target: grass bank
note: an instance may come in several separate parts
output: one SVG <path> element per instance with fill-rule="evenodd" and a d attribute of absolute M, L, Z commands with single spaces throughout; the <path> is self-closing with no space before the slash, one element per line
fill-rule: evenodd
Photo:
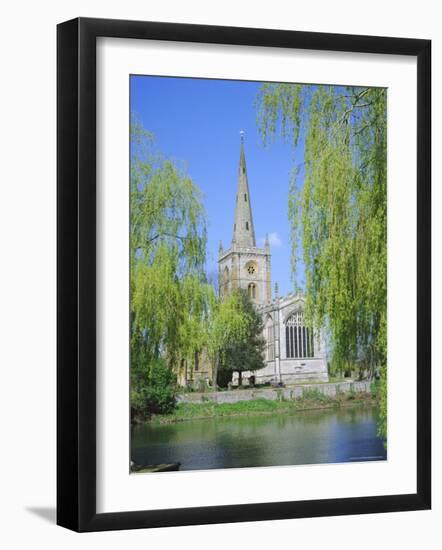
<path fill-rule="evenodd" d="M 359 404 L 377 404 L 376 397 L 369 393 L 354 393 L 340 394 L 335 397 L 326 396 L 315 390 L 307 392 L 300 398 L 293 400 L 277 400 L 257 399 L 232 403 L 225 403 L 219 404 L 208 401 L 203 403 L 179 403 L 173 412 L 167 415 L 156 415 L 150 418 L 151 423 L 163 423 L 178 422 L 190 420 L 231 416 L 252 415 L 268 415 L 317 409 L 334 408 Z"/>

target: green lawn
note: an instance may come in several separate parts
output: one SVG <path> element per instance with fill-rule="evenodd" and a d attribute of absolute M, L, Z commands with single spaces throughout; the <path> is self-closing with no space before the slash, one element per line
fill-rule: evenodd
<path fill-rule="evenodd" d="M 293 412 L 302 410 L 338 407 L 353 404 L 375 403 L 375 400 L 371 394 L 363 393 L 355 394 L 351 393 L 334 397 L 329 397 L 322 394 L 318 391 L 313 389 L 304 393 L 303 397 L 293 400 L 282 400 L 274 401 L 263 399 L 256 399 L 248 401 L 243 401 L 235 403 L 227 403 L 219 404 L 208 401 L 203 403 L 179 403 L 172 414 L 166 415 L 157 415 L 151 418 L 151 422 L 163 423 L 166 422 L 175 422 L 195 419 L 254 414 L 269 414 Z"/>

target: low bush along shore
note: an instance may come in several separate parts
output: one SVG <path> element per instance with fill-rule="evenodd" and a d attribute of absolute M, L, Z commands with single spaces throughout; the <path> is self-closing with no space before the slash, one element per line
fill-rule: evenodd
<path fill-rule="evenodd" d="M 225 403 L 219 404 L 209 401 L 202 403 L 179 403 L 171 414 L 163 415 L 155 415 L 150 418 L 150 422 L 159 423 L 176 422 L 196 419 L 254 414 L 270 414 L 292 412 L 313 409 L 331 408 L 359 404 L 377 404 L 377 396 L 373 393 L 353 393 L 339 394 L 335 397 L 326 396 L 315 390 L 307 392 L 300 398 L 293 400 L 274 400 L 258 399 L 233 403 Z"/>

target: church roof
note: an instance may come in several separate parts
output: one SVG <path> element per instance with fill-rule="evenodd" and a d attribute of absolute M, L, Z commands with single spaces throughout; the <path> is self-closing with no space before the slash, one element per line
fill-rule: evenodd
<path fill-rule="evenodd" d="M 246 163 L 244 149 L 244 134 L 242 131 L 241 136 L 240 157 L 238 179 L 234 225 L 232 243 L 238 247 L 255 247 L 256 245 L 250 194 L 248 182 Z"/>

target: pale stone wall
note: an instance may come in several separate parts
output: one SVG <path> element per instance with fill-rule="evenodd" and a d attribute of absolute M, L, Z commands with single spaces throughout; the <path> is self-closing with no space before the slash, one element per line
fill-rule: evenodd
<path fill-rule="evenodd" d="M 282 399 L 290 400 L 302 397 L 304 392 L 313 389 L 324 395 L 333 397 L 340 393 L 347 393 L 351 392 L 360 393 L 369 393 L 371 389 L 371 381 L 348 382 L 316 384 L 309 384 L 284 388 L 250 389 L 217 392 L 197 393 L 190 393 L 182 394 L 177 397 L 177 402 L 188 403 L 201 403 L 205 402 L 224 403 L 233 403 L 257 399 L 278 400 Z"/>
<path fill-rule="evenodd" d="M 256 383 L 281 382 L 285 384 L 297 383 L 305 381 L 317 381 L 324 382 L 328 381 L 328 376 L 325 343 L 321 331 L 315 331 L 314 338 L 314 357 L 294 358 L 287 357 L 286 348 L 286 322 L 293 313 L 304 310 L 305 299 L 302 295 L 290 294 L 282 298 L 277 297 L 257 308 L 262 315 L 265 328 L 264 336 L 268 342 L 267 328 L 270 322 L 273 324 L 273 358 L 266 357 L 267 362 L 265 367 L 254 372 L 244 371 L 242 377 L 242 384 L 247 386 L 252 376 Z M 239 375 L 235 372 L 232 378 L 233 385 L 238 385 Z"/>
<path fill-rule="evenodd" d="M 296 383 L 304 381 L 319 381 L 324 382 L 328 381 L 328 376 L 326 367 L 323 360 L 319 358 L 314 359 L 284 359 L 280 361 L 280 374 L 281 382 L 285 384 Z M 244 371 L 242 375 L 242 384 L 246 386 L 249 384 L 249 377 L 254 376 L 255 380 L 255 384 L 260 384 L 270 382 L 279 382 L 276 372 L 276 368 L 275 361 L 271 361 L 262 369 L 253 372 L 249 371 Z M 238 384 L 238 374 L 235 372 L 232 379 L 234 385 Z"/>

